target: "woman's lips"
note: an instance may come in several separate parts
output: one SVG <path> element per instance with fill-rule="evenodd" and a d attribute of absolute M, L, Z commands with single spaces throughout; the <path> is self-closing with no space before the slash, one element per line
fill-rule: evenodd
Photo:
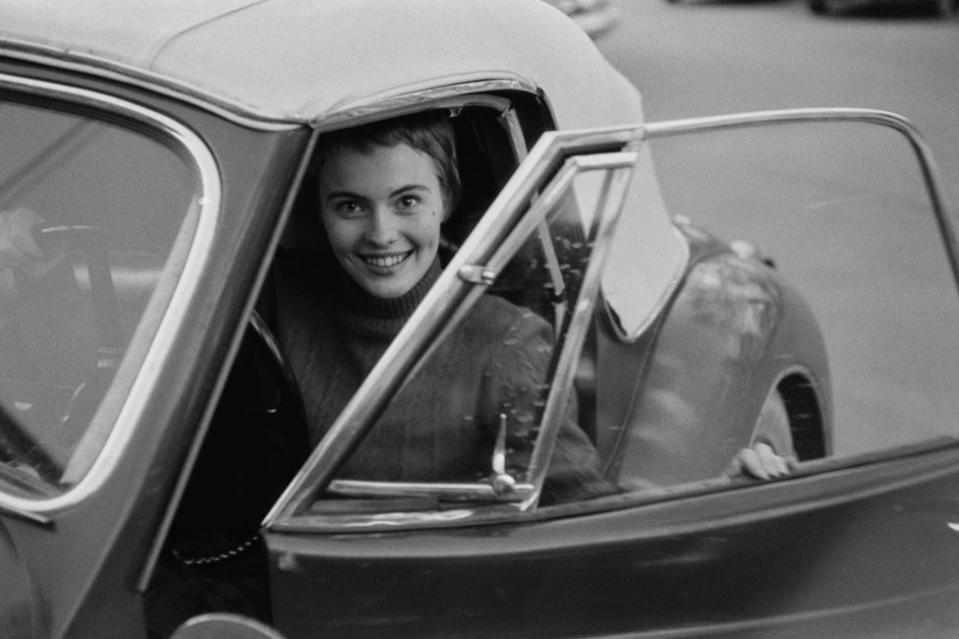
<path fill-rule="evenodd" d="M 390 271 L 403 262 L 413 253 L 413 250 L 401 253 L 395 253 L 380 255 L 360 255 L 361 260 L 370 268 L 377 271 Z"/>

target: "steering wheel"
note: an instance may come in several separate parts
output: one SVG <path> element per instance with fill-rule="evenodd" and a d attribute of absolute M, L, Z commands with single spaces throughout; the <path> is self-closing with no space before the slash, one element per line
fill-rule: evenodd
<path fill-rule="evenodd" d="M 24 464 L 34 471 L 39 477 L 49 483 L 57 484 L 63 472 L 63 466 L 43 449 L 32 435 L 16 421 L 1 404 L 0 406 L 0 463 L 9 463 Z"/>
<path fill-rule="evenodd" d="M 109 261 L 106 236 L 96 227 L 85 225 L 59 225 L 34 228 L 32 232 L 37 245 L 53 266 L 46 274 L 17 281 L 22 291 L 15 299 L 18 317 L 8 328 L 7 343 L 11 351 L 6 354 L 9 369 L 0 381 L 6 405 L 0 407 L 0 461 L 28 468 L 48 484 L 59 485 L 65 468 L 58 455 L 46 445 L 46 433 L 50 433 L 50 442 L 57 441 L 62 433 L 82 433 L 92 419 L 113 377 L 123 346 L 118 320 L 116 294 Z M 82 253 L 85 260 L 94 322 L 82 319 L 54 336 L 33 329 L 29 319 L 35 314 L 60 313 L 68 307 L 58 300 L 60 295 L 80 288 L 63 259 L 67 247 Z M 58 343 L 73 342 L 77 337 L 69 328 L 85 326 L 96 329 L 96 349 L 94 365 L 72 374 L 73 381 L 58 380 Z M 23 420 L 36 422 L 30 428 Z"/>

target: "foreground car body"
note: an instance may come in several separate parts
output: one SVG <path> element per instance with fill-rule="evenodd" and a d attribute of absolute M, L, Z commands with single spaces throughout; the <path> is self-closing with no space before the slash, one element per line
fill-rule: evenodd
<path fill-rule="evenodd" d="M 223 1 L 171 8 L 130 2 L 122 16 L 102 3 L 7 3 L 0 56 L 5 146 L 0 210 L 28 206 L 46 217 L 45 234 L 68 247 L 59 267 L 4 291 L 3 358 L 0 433 L 0 631 L 8 638 L 144 636 L 158 591 L 164 593 L 165 566 L 177 562 L 203 576 L 239 560 L 262 562 L 269 606 L 248 629 L 275 627 L 287 637 L 342 636 L 573 636 L 651 632 L 677 636 L 793 633 L 874 636 L 934 621 L 954 631 L 958 549 L 952 528 L 959 452 L 953 439 L 855 458 L 834 458 L 829 371 L 819 326 L 801 295 L 751 246 L 725 244 L 689 223 L 673 222 L 664 207 L 644 140 L 724 125 L 716 122 L 643 125 L 639 95 L 566 19 L 537 2 L 444 3 L 432 0 L 336 3 Z M 310 239 L 310 163 L 323 131 L 427 109 L 448 109 L 455 114 L 466 193 L 443 275 L 317 447 L 308 450 L 296 389 L 273 336 L 278 254 Z M 484 293 L 517 299 L 555 325 L 558 343 L 531 461 L 509 476 L 491 449 L 490 477 L 450 484 L 343 480 L 336 473 L 419 363 Z M 571 397 L 618 493 L 589 501 L 544 506 L 538 503 L 563 408 Z M 722 474 L 736 451 L 750 444 L 772 421 L 803 461 L 790 481 L 756 484 Z M 187 555 L 176 542 L 183 530 L 239 513 L 243 530 Z M 222 637 L 230 619 L 200 618 L 183 631 Z M 871 119 L 852 113 L 793 114 L 792 118 Z M 781 113 L 725 122 L 737 126 L 780 121 Z M 404 25 L 431 36 L 409 40 Z"/>

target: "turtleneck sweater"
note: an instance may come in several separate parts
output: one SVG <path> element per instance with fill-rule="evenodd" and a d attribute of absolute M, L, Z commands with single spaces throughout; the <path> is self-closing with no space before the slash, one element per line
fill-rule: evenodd
<path fill-rule="evenodd" d="M 405 383 L 359 447 L 338 471 L 340 477 L 396 481 L 475 481 L 490 474 L 493 445 L 501 414 L 507 418 L 509 470 L 522 470 L 536 437 L 536 407 L 541 405 L 552 349 L 551 327 L 537 315 L 494 295 L 484 295 Z M 311 444 L 317 444 L 437 279 L 442 269 L 436 261 L 416 286 L 399 298 L 377 298 L 364 291 L 336 263 L 323 265 L 299 255 L 282 268 L 278 302 L 278 336 L 302 392 L 307 415 Z M 547 503 L 611 493 L 612 487 L 599 475 L 597 455 L 587 436 L 568 418 L 560 429 L 541 501 Z M 566 414 L 576 415 L 573 404 Z"/>

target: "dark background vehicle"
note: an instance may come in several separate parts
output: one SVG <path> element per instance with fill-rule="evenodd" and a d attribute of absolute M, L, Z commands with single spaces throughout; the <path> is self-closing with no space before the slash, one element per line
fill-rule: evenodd
<path fill-rule="evenodd" d="M 894 6 L 898 3 L 887 0 L 881 0 L 864 2 L 860 0 L 807 0 L 807 5 L 812 12 L 821 15 L 831 15 L 849 11 L 853 9 L 867 7 L 881 7 Z M 956 0 L 934 0 L 930 2 L 921 3 L 935 11 L 939 17 L 949 20 L 955 18 L 957 7 Z"/>

